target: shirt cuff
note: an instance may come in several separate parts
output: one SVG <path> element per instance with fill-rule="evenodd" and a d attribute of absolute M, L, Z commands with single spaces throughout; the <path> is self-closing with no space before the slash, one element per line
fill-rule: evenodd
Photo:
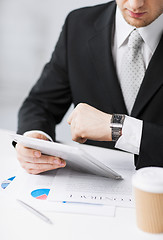
<path fill-rule="evenodd" d="M 142 120 L 139 120 L 135 118 L 127 116 L 125 116 L 125 118 L 122 129 L 122 135 L 118 140 L 115 145 L 116 148 L 129 152 L 135 154 L 139 155 L 141 139 L 142 134 L 143 122 Z"/>
<path fill-rule="evenodd" d="M 33 133 L 38 133 L 43 135 L 49 140 L 52 142 L 53 142 L 53 139 L 46 133 L 42 131 L 38 130 L 30 130 L 32 131 L 28 131 L 24 133 L 24 136 L 28 136 L 28 134 Z"/>

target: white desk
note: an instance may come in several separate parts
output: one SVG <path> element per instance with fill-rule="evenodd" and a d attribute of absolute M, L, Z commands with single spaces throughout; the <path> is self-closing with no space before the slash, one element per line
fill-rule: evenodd
<path fill-rule="evenodd" d="M 123 239 L 142 240 L 150 239 L 152 240 L 163 239 L 163 235 L 150 235 L 142 232 L 137 229 L 136 224 L 135 209 L 131 208 L 124 208 L 116 207 L 116 217 L 107 217 L 88 215 L 74 214 L 64 213 L 48 212 L 44 212 L 54 223 L 52 226 L 44 222 L 34 215 L 21 207 L 22 206 L 18 207 L 16 203 L 12 203 L 7 201 L 1 195 L 0 202 L 0 239 L 3 240 L 23 240 L 43 239 L 54 240 L 84 240 L 108 239 L 117 240 Z M 14 148 L 10 145 L 10 141 L 0 132 L 1 139 L 0 142 L 0 154 L 1 152 L 0 161 L 1 161 L 0 168 L 0 182 L 9 177 L 15 175 L 18 164 Z M 103 152 L 105 156 L 107 152 L 105 148 Z"/>

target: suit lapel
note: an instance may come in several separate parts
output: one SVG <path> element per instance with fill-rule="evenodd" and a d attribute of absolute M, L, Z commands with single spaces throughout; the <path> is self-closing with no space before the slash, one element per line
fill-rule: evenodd
<path fill-rule="evenodd" d="M 111 48 L 112 32 L 114 22 L 115 10 L 115 3 L 110 3 L 108 7 L 104 13 L 98 18 L 95 24 L 95 29 L 96 29 L 95 33 L 89 41 L 89 45 L 90 51 L 93 61 L 94 64 L 99 77 L 99 80 L 104 82 L 103 83 L 104 91 L 107 91 L 108 99 L 108 100 L 111 98 L 112 105 L 114 113 L 127 113 L 127 112 L 122 94 L 115 68 L 113 61 Z"/>
<path fill-rule="evenodd" d="M 137 117 L 146 105 L 159 89 L 160 87 L 163 83 L 163 34 L 162 37 L 156 50 L 154 54 L 146 71 L 146 73 L 143 81 L 141 86 L 136 100 L 131 114 L 132 116 Z"/>
<path fill-rule="evenodd" d="M 90 38 L 88 43 L 91 55 L 100 81 L 103 81 L 104 91 L 107 91 L 108 97 L 108 101 L 110 98 L 112 103 L 112 108 L 115 113 L 122 113 L 127 114 L 127 112 L 122 93 L 116 72 L 116 70 L 113 62 L 111 46 L 113 25 L 114 25 L 115 10 L 116 6 L 114 2 L 108 4 L 108 6 L 95 23 L 95 31 L 94 35 Z M 163 64 L 162 66 L 163 60 L 163 35 L 159 44 L 154 54 L 146 71 L 146 73 L 134 105 L 130 116 L 138 117 L 138 116 L 145 106 L 150 100 L 158 90 L 163 83 Z"/>

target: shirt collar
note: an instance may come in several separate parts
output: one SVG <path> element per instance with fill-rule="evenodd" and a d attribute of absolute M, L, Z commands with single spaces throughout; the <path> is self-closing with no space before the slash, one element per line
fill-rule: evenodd
<path fill-rule="evenodd" d="M 115 32 L 117 40 L 117 47 L 119 48 L 124 44 L 127 39 L 129 35 L 133 30 L 135 27 L 132 26 L 127 23 L 122 15 L 121 11 L 120 10 L 117 5 L 116 13 L 115 24 Z"/>
<path fill-rule="evenodd" d="M 163 33 L 163 14 L 161 14 L 158 18 L 149 25 L 145 27 L 139 28 L 138 30 L 144 41 L 148 46 L 152 53 L 153 54 L 158 44 Z"/>
<path fill-rule="evenodd" d="M 163 19 L 163 14 L 161 14 L 156 20 L 149 25 L 145 27 L 139 28 L 138 29 L 139 32 L 144 41 L 147 45 L 152 53 L 153 54 L 158 44 L 160 39 L 163 32 L 163 23 L 162 25 Z M 125 20 L 120 10 L 117 5 L 115 23 L 115 27 L 117 42 L 117 47 L 119 48 L 124 44 L 125 44 L 129 35 L 135 28 L 135 27 L 128 24 Z"/>

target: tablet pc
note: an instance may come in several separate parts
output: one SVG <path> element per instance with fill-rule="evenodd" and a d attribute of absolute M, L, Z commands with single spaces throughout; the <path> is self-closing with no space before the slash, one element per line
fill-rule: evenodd
<path fill-rule="evenodd" d="M 79 147 L 53 142 L 43 140 L 29 137 L 26 136 L 13 133 L 9 133 L 9 134 L 13 141 L 20 143 L 26 147 L 38 150 L 43 154 L 60 157 L 61 158 L 65 160 L 66 160 L 66 167 L 69 167 L 77 171 L 85 172 L 101 176 L 106 177 L 117 179 L 122 179 L 121 175 L 120 175 L 112 169 L 105 165 L 97 159 L 89 155 L 89 154 Z"/>

